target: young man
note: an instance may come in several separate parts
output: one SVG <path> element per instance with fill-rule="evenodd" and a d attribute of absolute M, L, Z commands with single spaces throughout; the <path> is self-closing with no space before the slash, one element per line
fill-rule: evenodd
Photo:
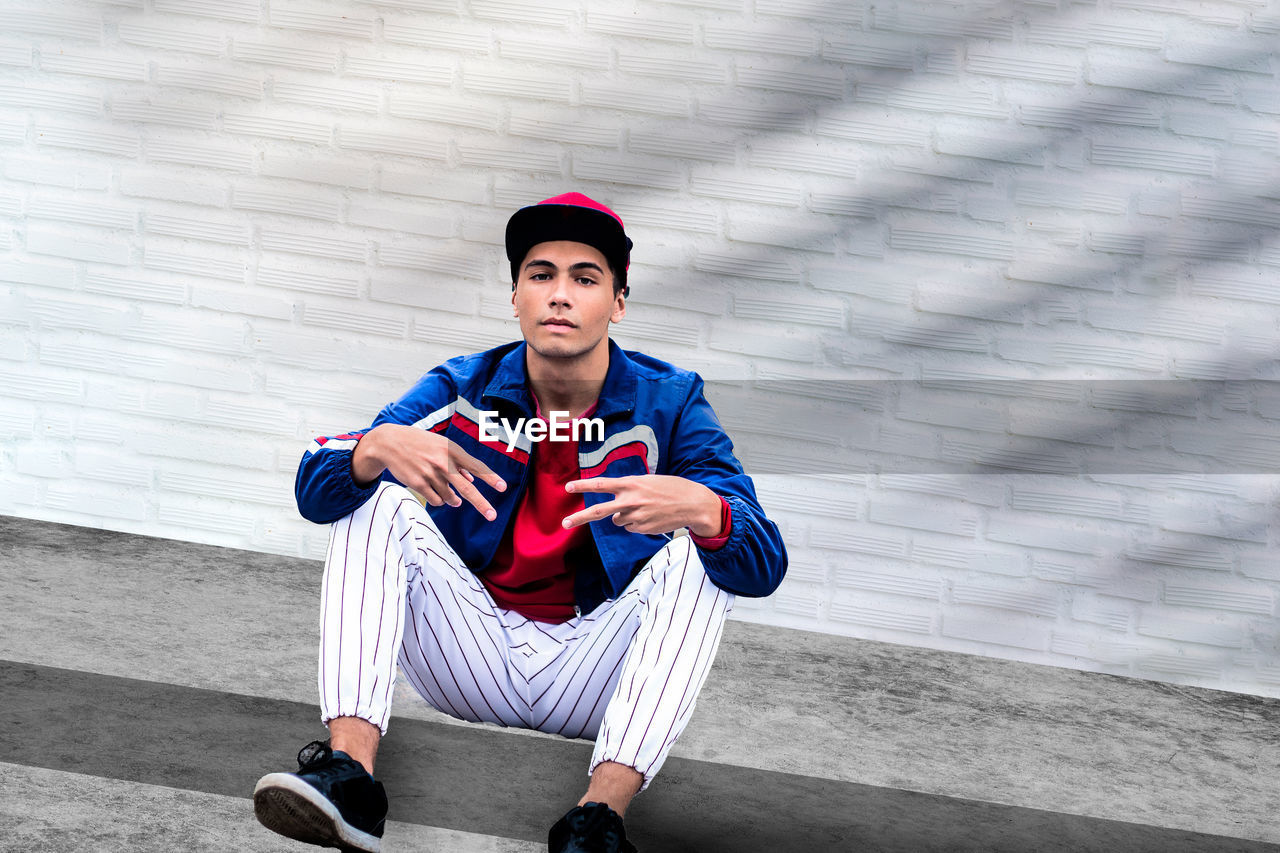
<path fill-rule="evenodd" d="M 428 704 L 456 717 L 596 739 L 586 794 L 550 831 L 549 851 L 633 851 L 621 822 L 628 803 L 654 777 L 691 715 L 735 595 L 768 596 L 784 577 L 787 556 L 778 529 L 765 515 L 694 373 L 616 347 L 607 327 L 624 317 L 631 243 L 617 214 L 582 194 L 569 193 L 517 211 L 506 226 L 506 249 L 512 272 L 512 303 L 524 340 L 449 361 L 431 371 L 362 432 L 317 439 L 302 459 L 295 485 L 299 509 L 308 520 L 334 525 L 323 579 L 319 687 L 331 741 L 303 747 L 297 773 L 269 773 L 255 788 L 255 811 L 264 825 L 294 839 L 356 851 L 378 851 L 388 800 L 372 775 L 379 738 L 386 731 L 397 664 Z"/>

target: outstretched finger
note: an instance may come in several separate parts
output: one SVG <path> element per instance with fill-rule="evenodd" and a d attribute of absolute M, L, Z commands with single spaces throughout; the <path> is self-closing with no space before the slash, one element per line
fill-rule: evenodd
<path fill-rule="evenodd" d="M 503 479 L 482 462 L 464 451 L 455 443 L 450 443 L 450 456 L 454 467 L 464 470 L 470 474 L 478 477 L 498 491 L 505 491 L 507 485 Z"/>
<path fill-rule="evenodd" d="M 617 494 L 625 485 L 624 478 L 597 477 L 570 481 L 565 487 L 567 492 L 592 492 Z"/>
<path fill-rule="evenodd" d="M 461 505 L 461 501 L 450 486 L 447 471 L 428 468 L 419 472 L 416 478 L 420 487 L 414 487 L 428 498 L 428 504 L 432 506 L 439 506 L 446 505 L 456 507 Z"/>
<path fill-rule="evenodd" d="M 449 502 L 447 498 L 442 498 L 438 493 L 438 487 L 434 487 L 429 481 L 423 480 L 420 488 L 410 488 L 411 493 L 415 495 L 423 505 L 434 507 L 439 507 Z M 452 492 L 449 492 L 449 497 L 452 498 Z"/>
<path fill-rule="evenodd" d="M 451 479 L 451 483 L 461 499 L 465 500 L 473 506 L 489 521 L 496 520 L 496 512 L 492 506 L 484 497 L 468 477 L 466 470 L 460 469 Z"/>
<path fill-rule="evenodd" d="M 610 500 L 573 513 L 562 520 L 562 527 L 569 529 L 607 517 L 618 511 L 616 505 Z"/>

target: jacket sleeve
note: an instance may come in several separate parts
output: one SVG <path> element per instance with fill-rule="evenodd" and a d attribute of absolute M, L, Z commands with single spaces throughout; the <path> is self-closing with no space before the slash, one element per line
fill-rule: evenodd
<path fill-rule="evenodd" d="M 699 549 L 704 566 L 712 582 L 729 592 L 748 597 L 764 597 L 774 592 L 783 579 L 787 566 L 787 554 L 778 526 L 766 516 L 758 501 L 752 482 L 733 453 L 733 446 L 704 394 L 702 379 L 695 375 L 680 415 L 672 432 L 670 451 L 671 466 L 667 473 L 687 478 L 706 485 L 730 505 L 731 523 L 728 541 L 716 550 Z"/>
<path fill-rule="evenodd" d="M 351 461 L 356 444 L 367 432 L 384 423 L 418 425 L 426 429 L 447 426 L 456 395 L 455 384 L 443 364 L 425 375 L 399 400 L 386 406 L 368 428 L 339 435 L 318 437 L 302 455 L 295 482 L 295 495 L 300 514 L 312 522 L 324 524 L 333 522 L 349 514 L 364 503 L 377 489 L 378 481 L 364 488 L 353 480 Z M 380 480 L 395 482 L 390 473 L 384 471 Z"/>

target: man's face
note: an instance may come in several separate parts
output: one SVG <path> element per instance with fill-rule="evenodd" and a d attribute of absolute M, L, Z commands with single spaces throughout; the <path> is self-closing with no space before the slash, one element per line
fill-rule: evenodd
<path fill-rule="evenodd" d="M 538 244 L 531 248 L 520 266 L 512 303 L 525 340 L 532 350 L 545 358 L 575 358 L 607 345 L 608 323 L 620 321 L 626 312 L 622 294 L 614 295 L 613 278 L 604 255 L 590 245 L 569 241 L 553 241 Z"/>

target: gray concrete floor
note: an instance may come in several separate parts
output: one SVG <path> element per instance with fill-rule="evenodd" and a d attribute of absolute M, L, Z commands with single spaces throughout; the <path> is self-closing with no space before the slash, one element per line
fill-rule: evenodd
<path fill-rule="evenodd" d="M 283 853 L 308 849 L 268 832 L 259 825 L 244 798 L 13 764 L 0 763 L 0 850 L 33 853 L 103 853 L 110 850 L 131 853 L 216 853 L 233 850 L 243 853 Z M 450 853 L 537 853 L 545 850 L 545 844 L 486 836 L 390 820 L 384 836 L 385 849 Z"/>
<path fill-rule="evenodd" d="M 674 751 L 672 767 L 636 805 L 636 820 L 681 822 L 680 801 L 731 815 L 738 801 L 766 782 L 794 799 L 825 796 L 852 809 L 881 808 L 879 816 L 852 812 L 832 818 L 855 829 L 842 841 L 809 849 L 1134 849 L 1255 850 L 1280 842 L 1271 814 L 1280 791 L 1280 701 L 731 622 L 692 724 Z M 302 729 L 321 733 L 314 708 L 319 563 L 302 560 L 0 517 L 0 603 L 6 615 L 0 638 L 0 660 L 67 669 L 64 687 L 82 672 L 301 705 Z M 118 778 L 108 781 L 35 758 L 5 766 L 0 819 L 23 815 L 19 836 L 0 837 L 0 849 L 98 849 L 71 838 L 111 837 L 126 850 L 153 849 L 134 835 L 157 824 L 183 841 L 165 849 L 203 849 L 201 835 L 245 849 L 283 849 L 243 813 L 247 798 Z M 574 745 L 544 736 L 453 723 L 406 692 L 397 701 L 391 736 L 438 738 L 449 728 L 502 740 L 503 751 Z M 388 849 L 532 850 L 533 828 L 439 838 L 429 821 L 405 823 L 406 843 Z M 1020 847 L 1014 838 L 970 837 L 946 821 L 984 825 L 983 820 L 1073 840 L 1073 846 Z M 940 824 L 905 846 L 890 841 L 903 811 Z M 289 743 L 260 770 L 283 769 L 298 744 Z M 797 802 L 776 801 L 779 816 L 807 811 Z M 481 781 L 501 791 L 502 778 Z M 218 816 L 190 822 L 192 813 Z"/>

